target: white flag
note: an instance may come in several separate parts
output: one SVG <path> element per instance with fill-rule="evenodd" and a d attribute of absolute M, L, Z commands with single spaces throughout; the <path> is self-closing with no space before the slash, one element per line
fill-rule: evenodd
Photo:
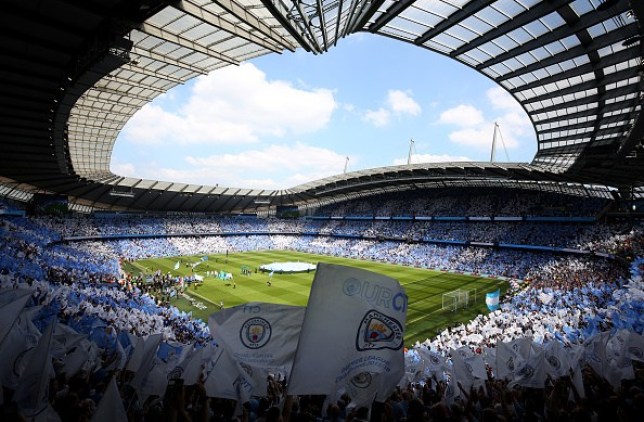
<path fill-rule="evenodd" d="M 144 348 L 145 341 L 143 337 L 134 335 L 130 338 L 131 346 L 132 350 L 128 361 L 126 366 L 126 370 L 136 372 L 140 366 L 142 362 L 143 357 L 145 350 L 145 346 Z"/>
<path fill-rule="evenodd" d="M 384 400 L 396 386 L 404 374 L 403 338 L 407 307 L 407 297 L 404 290 L 396 280 L 382 275 L 361 269 L 320 263 L 315 275 L 303 324 L 289 388 L 289 394 L 333 394 L 358 374 L 380 374 L 381 381 L 376 400 Z"/>
<path fill-rule="evenodd" d="M 604 369 L 604 377 L 617 389 L 620 385 L 622 380 L 627 379 L 633 379 L 635 376 L 631 358 L 628 354 L 627 346 L 629 342 L 630 332 L 625 329 L 621 329 L 607 340 L 605 356 L 608 362 Z"/>
<path fill-rule="evenodd" d="M 456 350 L 450 350 L 453 366 L 453 376 L 452 383 L 456 391 L 456 396 L 459 396 L 461 392 L 458 387 L 459 383 L 465 391 L 469 392 L 474 383 L 475 378 L 470 369 L 466 364 L 465 360 L 470 358 L 464 358 L 463 355 Z"/>
<path fill-rule="evenodd" d="M 11 329 L 17 318 L 31 296 L 32 291 L 20 289 L 16 289 L 17 294 L 9 294 L 13 289 L 9 291 L 4 291 L 1 297 L 5 301 L 0 307 L 0 345 Z"/>
<path fill-rule="evenodd" d="M 543 389 L 546 379 L 544 359 L 545 352 L 541 350 L 535 353 L 534 353 L 525 361 L 520 364 L 516 369 L 514 373 L 514 380 L 509 385 L 510 389 L 515 385 L 519 385 L 525 387 Z"/>
<path fill-rule="evenodd" d="M 124 421 L 128 420 L 127 414 L 123 405 L 123 404 L 114 376 L 109 383 L 92 417 L 91 422 L 109 422 Z"/>
<path fill-rule="evenodd" d="M 232 358 L 239 362 L 252 376 L 254 385 L 260 390 L 258 394 L 262 395 L 266 394 L 268 372 L 281 372 L 285 377 L 290 374 L 304 316 L 305 307 L 253 302 L 214 313 L 209 319 L 209 325 L 210 331 L 215 341 L 230 352 Z"/>
<path fill-rule="evenodd" d="M 40 338 L 36 348 L 31 351 L 27 367 L 21 377 L 14 394 L 13 399 L 26 416 L 32 417 L 45 410 L 49 404 L 48 399 L 50 379 L 55 375 L 51 361 L 50 349 L 55 321 L 48 325 Z"/>
<path fill-rule="evenodd" d="M 17 289 L 5 287 L 4 288 L 0 287 L 0 308 L 21 298 L 25 296 L 29 297 L 34 291 L 30 289 L 17 288 Z"/>
<path fill-rule="evenodd" d="M 351 400 L 350 403 L 351 407 L 359 408 L 364 406 L 370 408 L 376 397 L 379 385 L 382 380 L 381 374 L 377 373 L 362 372 L 351 378 L 345 383 L 344 388 Z"/>
<path fill-rule="evenodd" d="M 448 376 L 450 380 L 446 384 L 445 389 L 443 395 L 443 401 L 447 404 L 451 406 L 456 398 L 460 395 L 460 391 L 457 391 L 458 387 L 455 380 L 454 374 L 450 372 Z"/>
<path fill-rule="evenodd" d="M 144 380 L 141 385 L 140 389 L 140 397 L 142 402 L 145 402 L 149 396 L 154 395 L 161 397 L 163 397 L 168 385 L 167 370 L 168 364 L 160 359 L 154 358 L 154 363 L 151 368 L 148 370 Z"/>
<path fill-rule="evenodd" d="M 594 335 L 584 342 L 585 352 L 585 357 L 586 361 L 599 376 L 603 376 L 608 367 L 608 361 L 606 358 L 606 345 L 610 335 L 610 332 L 603 332 Z"/>
<path fill-rule="evenodd" d="M 77 333 L 73 328 L 61 323 L 56 325 L 53 335 L 51 354 L 57 358 L 61 358 L 66 355 L 69 351 L 83 340 L 88 337 L 84 334 Z"/>
<path fill-rule="evenodd" d="M 69 377 L 71 377 L 81 370 L 89 368 L 90 355 L 88 351 L 89 345 L 89 340 L 83 340 L 74 351 L 66 355 L 64 360 L 65 374 Z"/>
<path fill-rule="evenodd" d="M 424 347 L 419 347 L 415 349 L 423 361 L 425 365 L 426 370 L 431 374 L 435 374 L 438 379 L 440 379 L 443 377 L 443 373 L 448 369 L 445 358 L 440 355 L 429 350 Z"/>
<path fill-rule="evenodd" d="M 248 401 L 256 387 L 252 378 L 252 373 L 246 372 L 251 368 L 242 367 L 231 355 L 226 349 L 220 346 L 218 355 L 213 369 L 208 376 L 204 384 L 207 396 L 237 400 L 242 403 Z"/>
<path fill-rule="evenodd" d="M 571 366 L 567 355 L 561 344 L 557 341 L 552 341 L 546 345 L 544 349 L 545 353 L 545 364 L 546 373 L 553 379 L 557 379 L 569 375 Z"/>
<path fill-rule="evenodd" d="M 634 332 L 631 332 L 628 339 L 627 348 L 627 355 L 630 359 L 639 361 L 644 363 L 644 336 L 641 335 Z"/>
<path fill-rule="evenodd" d="M 541 304 L 547 305 L 553 300 L 554 296 L 552 293 L 549 293 L 541 292 L 538 294 L 540 301 L 543 303 Z"/>
<path fill-rule="evenodd" d="M 141 349 L 144 351 L 140 355 L 140 365 L 135 369 L 131 369 L 136 372 L 134 377 L 130 383 L 133 387 L 138 388 L 142 386 L 146 376 L 147 376 L 149 371 L 155 366 L 155 358 L 157 350 L 162 339 L 162 334 L 160 333 L 149 335 L 145 340 L 143 345 L 139 344 L 135 350 L 134 354 Z M 135 356 L 133 356 L 130 362 L 133 362 Z M 130 365 L 128 363 L 128 369 L 130 369 Z"/>
<path fill-rule="evenodd" d="M 168 379 L 179 378 L 183 380 L 185 385 L 192 385 L 196 384 L 203 373 L 204 366 L 203 365 L 203 354 L 204 348 L 198 349 L 190 349 L 187 353 L 184 359 L 183 359 L 173 368 L 168 372 Z"/>
<path fill-rule="evenodd" d="M 567 354 L 568 360 L 569 360 L 572 372 L 572 382 L 574 387 L 581 398 L 586 398 L 585 389 L 583 384 L 582 369 L 582 359 L 585 353 L 585 348 L 580 345 L 571 344 Z"/>
<path fill-rule="evenodd" d="M 0 346 L 0 363 L 0 381 L 4 387 L 8 388 L 15 389 L 19 379 L 26 367 L 29 359 L 30 351 L 38 344 L 41 334 L 31 320 L 35 311 L 41 308 L 40 306 L 23 309 L 20 313 L 9 332 Z"/>
<path fill-rule="evenodd" d="M 505 343 L 499 340 L 497 343 L 496 352 L 496 373 L 495 375 L 497 379 L 513 379 L 515 369 L 521 360 L 522 360 L 509 344 L 510 343 Z"/>

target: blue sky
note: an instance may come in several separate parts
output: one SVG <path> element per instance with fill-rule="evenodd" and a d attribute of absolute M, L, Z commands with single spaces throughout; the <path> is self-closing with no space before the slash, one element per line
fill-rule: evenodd
<path fill-rule="evenodd" d="M 327 54 L 315 55 L 301 50 L 263 56 L 237 66 L 231 66 L 197 78 L 162 95 L 135 114 L 126 125 L 116 142 L 111 167 L 118 175 L 198 184 L 271 189 L 282 189 L 343 172 L 347 156 L 349 171 L 406 163 L 410 140 L 414 140 L 414 162 L 469 161 L 489 161 L 494 122 L 498 120 L 510 162 L 530 162 L 535 154 L 536 146 L 534 131 L 525 113 L 512 97 L 490 80 L 464 65 L 433 52 L 398 41 L 370 34 L 356 34 L 339 41 Z M 500 146 L 496 155 L 498 161 L 507 161 L 505 152 Z"/>

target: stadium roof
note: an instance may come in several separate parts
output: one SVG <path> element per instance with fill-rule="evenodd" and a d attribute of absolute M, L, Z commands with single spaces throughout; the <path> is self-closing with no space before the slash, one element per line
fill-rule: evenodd
<path fill-rule="evenodd" d="M 321 203 L 383 188 L 460 181 L 514 182 L 546 181 L 622 187 L 644 186 L 644 120 L 641 115 L 642 91 L 644 2 L 635 0 L 494 0 L 212 0 L 161 1 L 157 0 L 5 0 L 0 16 L 0 194 L 24 199 L 34 192 L 67 194 L 78 207 L 178 211 L 247 211 L 279 204 Z M 361 30 L 390 37 L 454 58 L 490 78 L 510 92 L 529 114 L 537 134 L 538 150 L 532 164 L 466 163 L 398 166 L 349 173 L 279 191 L 195 185 L 121 177 L 111 173 L 109 166 L 114 143 L 120 130 L 135 112 L 160 94 L 199 75 L 266 54 L 301 48 L 318 55 L 341 43 L 344 36 Z"/>

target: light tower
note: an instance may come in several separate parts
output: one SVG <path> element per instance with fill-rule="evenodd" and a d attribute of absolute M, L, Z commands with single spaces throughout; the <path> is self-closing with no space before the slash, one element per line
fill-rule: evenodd
<path fill-rule="evenodd" d="M 506 157 L 506 159 L 508 162 L 510 161 L 508 153 L 504 142 L 498 122 L 494 122 L 494 128 L 492 144 L 491 151 L 490 162 L 493 163 L 495 162 L 496 148 L 497 138 L 500 138 Z"/>
<path fill-rule="evenodd" d="M 412 163 L 412 157 L 415 151 L 414 150 L 414 140 L 412 139 L 410 139 L 409 149 L 408 154 L 408 158 L 407 163 L 408 165 Z"/>

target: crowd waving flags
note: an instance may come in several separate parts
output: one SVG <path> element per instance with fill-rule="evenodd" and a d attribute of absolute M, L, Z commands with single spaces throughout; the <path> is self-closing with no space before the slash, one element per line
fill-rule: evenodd
<path fill-rule="evenodd" d="M 287 395 L 326 395 L 329 403 L 348 395 L 352 407 L 367 406 L 393 397 L 401 391 L 420 391 L 420 383 L 434 390 L 432 399 L 447 404 L 475 403 L 479 391 L 487 389 L 488 398 L 505 396 L 501 388 L 547 393 L 560 385 L 592 405 L 613 393 L 616 397 L 635 393 L 624 386 L 641 385 L 644 378 L 644 281 L 644 258 L 632 261 L 630 279 L 623 278 L 611 266 L 589 265 L 574 256 L 551 268 L 553 273 L 574 279 L 532 280 L 501 298 L 496 290 L 486 303 L 499 308 L 454 327 L 406 351 L 403 347 L 408 303 L 404 288 L 396 280 L 356 268 L 321 264 L 315 276 L 307 308 L 254 302 L 213 313 L 207 325 L 172 307 L 156 304 L 150 295 L 136 287 L 129 290 L 115 284 L 86 282 L 53 282 L 0 270 L 0 385 L 13 394 L 0 396 L 0 406 L 12 406 L 22 415 L 33 420 L 55 419 L 70 420 L 71 412 L 60 398 L 69 393 L 57 382 L 86 377 L 97 394 L 84 393 L 83 398 L 99 406 L 85 415 L 87 420 L 120 420 L 138 417 L 139 404 L 163 402 L 173 390 L 203 392 L 202 397 L 235 399 L 239 412 L 266 397 L 273 377 L 283 384 L 278 400 L 270 400 L 271 405 L 283 405 Z"/>

